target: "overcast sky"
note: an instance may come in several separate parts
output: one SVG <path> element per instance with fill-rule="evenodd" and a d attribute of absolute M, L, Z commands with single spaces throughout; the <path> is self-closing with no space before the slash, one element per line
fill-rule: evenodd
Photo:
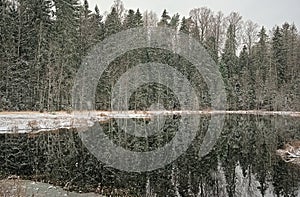
<path fill-rule="evenodd" d="M 153 10 L 160 17 L 163 10 L 166 8 L 170 15 L 172 15 L 178 12 L 182 16 L 188 16 L 191 9 L 205 6 L 211 9 L 215 12 L 220 11 L 227 15 L 232 11 L 238 11 L 243 18 L 244 22 L 249 19 L 257 23 L 261 26 L 263 25 L 270 29 L 276 25 L 280 25 L 286 21 L 291 23 L 294 22 L 300 31 L 300 0 L 231 0 L 123 0 L 126 9 L 135 9 L 140 8 L 141 12 L 144 12 L 146 10 Z M 94 9 L 95 4 L 97 4 L 102 14 L 106 11 L 109 11 L 114 0 L 88 0 L 90 4 L 90 8 Z"/>

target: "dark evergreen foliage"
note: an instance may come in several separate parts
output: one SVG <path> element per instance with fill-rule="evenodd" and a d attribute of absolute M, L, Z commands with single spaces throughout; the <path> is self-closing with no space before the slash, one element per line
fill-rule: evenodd
<path fill-rule="evenodd" d="M 70 190 L 94 191 L 101 182 L 103 186 L 130 189 L 132 195 L 143 196 L 148 178 L 155 193 L 159 196 L 175 195 L 190 196 L 197 194 L 201 196 L 223 196 L 222 186 L 229 196 L 236 196 L 237 184 L 236 167 L 241 166 L 244 176 L 253 174 L 259 183 L 258 187 L 262 197 L 273 184 L 276 195 L 293 196 L 299 185 L 299 170 L 280 160 L 273 154 L 278 145 L 292 138 L 299 137 L 299 125 L 289 124 L 286 129 L 287 121 L 277 118 L 261 118 L 252 116 L 240 117 L 233 116 L 228 119 L 221 137 L 213 151 L 203 158 L 199 159 L 196 153 L 200 147 L 201 133 L 188 152 L 170 165 L 151 173 L 139 174 L 129 174 L 111 170 L 95 159 L 81 144 L 76 132 L 63 131 L 33 137 L 25 135 L 16 136 L 0 135 L 0 179 L 10 174 L 18 174 L 25 178 L 50 181 L 63 186 L 70 181 Z M 117 1 L 105 18 L 101 14 L 98 7 L 91 11 L 88 0 L 84 0 L 82 6 L 78 0 L 0 0 L 0 111 L 50 110 L 71 110 L 71 91 L 74 78 L 82 60 L 93 46 L 113 34 L 132 28 L 142 27 L 144 18 L 139 9 L 135 10 L 129 9 L 124 16 L 121 1 Z M 200 12 L 197 20 L 193 17 L 182 17 L 178 14 L 170 16 L 165 8 L 156 26 L 171 28 L 199 40 L 217 64 L 226 85 L 228 110 L 283 110 L 300 111 L 300 36 L 294 24 L 285 23 L 281 26 L 276 26 L 270 33 L 265 27 L 261 28 L 253 45 L 241 43 L 239 24 L 234 19 L 241 19 L 233 13 L 228 24 L 219 12 L 216 16 L 208 8 L 202 8 L 202 14 L 207 13 L 206 17 L 202 17 Z M 151 48 L 130 50 L 114 60 L 105 71 L 98 84 L 96 95 L 96 110 L 110 110 L 111 89 L 121 75 L 132 67 L 140 63 L 155 62 L 167 64 L 177 69 L 190 81 L 200 99 L 200 109 L 210 109 L 210 96 L 202 75 L 184 58 L 171 51 Z M 158 84 L 151 84 L 139 87 L 129 99 L 130 110 L 146 110 L 154 102 L 161 102 L 166 109 L 180 110 L 180 104 L 170 89 Z M 174 135 L 179 117 L 169 117 L 168 121 L 174 121 L 173 127 L 161 134 L 145 140 L 130 137 L 124 142 L 124 131 L 114 136 L 118 130 L 112 130 L 108 132 L 115 141 L 132 150 L 151 150 L 161 146 Z M 224 170 L 226 185 L 221 185 L 220 180 L 213 176 L 220 167 Z M 206 129 L 208 121 L 206 117 L 201 119 L 201 131 Z M 288 130 L 294 133 L 279 139 L 278 134 Z M 178 179 L 173 181 L 174 172 Z M 114 125 L 105 125 L 111 129 Z"/>

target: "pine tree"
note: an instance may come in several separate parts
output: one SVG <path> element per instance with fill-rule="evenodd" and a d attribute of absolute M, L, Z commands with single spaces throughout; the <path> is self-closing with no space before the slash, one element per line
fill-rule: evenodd
<path fill-rule="evenodd" d="M 268 90 L 270 92 L 266 86 L 266 82 L 269 71 L 270 70 L 269 65 L 269 56 L 268 41 L 268 37 L 266 33 L 266 31 L 264 27 L 263 26 L 258 34 L 259 41 L 254 45 L 252 49 L 252 53 L 250 59 L 250 64 L 252 68 L 255 80 L 256 102 L 256 108 L 258 109 L 262 108 L 267 107 L 267 106 L 269 102 L 267 98 L 267 94 Z"/>
<path fill-rule="evenodd" d="M 165 8 L 161 17 L 161 19 L 158 23 L 158 26 L 167 27 L 169 25 L 169 21 L 171 18 L 168 14 L 168 13 Z"/>
<path fill-rule="evenodd" d="M 227 38 L 226 38 L 224 50 L 223 49 L 222 61 L 226 66 L 227 74 L 228 78 L 230 78 L 234 77 L 234 75 L 239 73 L 239 69 L 237 65 L 238 59 L 236 55 L 237 47 L 236 32 L 235 34 L 234 26 L 230 24 L 227 31 Z"/>
<path fill-rule="evenodd" d="M 218 63 L 218 48 L 216 40 L 217 39 L 213 36 L 209 36 L 211 37 L 208 37 L 206 41 L 204 43 L 205 48 L 207 49 L 213 60 L 217 63 Z"/>
<path fill-rule="evenodd" d="M 287 88 L 288 100 L 289 100 L 288 107 L 294 110 L 299 109 L 300 105 L 296 103 L 298 102 L 299 104 L 300 99 L 299 94 L 295 94 L 295 92 L 299 92 L 299 84 L 300 78 L 299 80 L 300 70 L 300 63 L 299 59 L 300 53 L 299 36 L 299 32 L 298 32 L 296 27 L 293 23 L 290 28 L 290 36 L 288 40 L 289 52 L 288 51 L 287 66 L 286 77 L 288 84 L 289 87 Z"/>
<path fill-rule="evenodd" d="M 265 28 L 263 26 L 262 28 L 258 35 L 259 39 L 257 46 L 256 54 L 255 58 L 257 62 L 257 69 L 258 67 L 260 74 L 261 72 L 262 79 L 261 83 L 264 83 L 266 79 L 267 68 L 268 60 L 268 56 L 267 39 L 269 37 L 267 37 Z"/>
<path fill-rule="evenodd" d="M 51 1 L 41 1 L 37 0 L 29 1 L 14 2 L 5 1 L 1 2 L 1 12 L 3 15 L 3 21 L 0 23 L 6 27 L 1 29 L 5 32 L 1 32 L 1 36 L 7 34 L 6 30 L 9 30 L 9 35 L 5 35 L 6 39 L 2 44 L 6 47 L 4 56 L 7 56 L 4 65 L 7 64 L 6 69 L 5 68 L 7 78 L 6 83 L 6 90 L 11 89 L 10 95 L 6 94 L 5 97 L 7 101 L 12 101 L 9 108 L 20 109 L 20 110 L 39 109 L 39 106 L 42 105 L 43 95 L 39 93 L 43 90 L 43 77 L 45 74 L 45 65 L 47 61 L 48 50 L 49 46 L 51 21 L 50 20 L 50 13 Z"/>
<path fill-rule="evenodd" d="M 297 37 L 295 27 L 288 24 L 289 23 L 283 23 L 282 28 L 276 27 L 274 32 L 272 40 L 272 61 L 273 59 L 272 65 L 275 71 L 277 78 L 277 85 L 278 91 L 276 99 L 277 107 L 283 108 L 285 109 L 290 108 L 294 99 L 294 92 L 298 90 L 294 90 L 295 82 L 298 79 L 292 76 L 297 76 L 293 74 L 296 69 L 295 68 L 299 65 L 297 61 L 296 37 Z"/>
<path fill-rule="evenodd" d="M 105 37 L 107 37 L 111 35 L 119 32 L 120 30 L 121 32 L 121 20 L 119 16 L 115 7 L 113 7 L 110 14 L 109 13 L 105 21 Z"/>
<path fill-rule="evenodd" d="M 289 37 L 286 39 L 287 43 L 286 44 L 288 47 L 287 68 L 287 74 L 286 78 L 289 83 L 293 83 L 294 79 L 295 81 L 297 77 L 298 79 L 297 75 L 295 75 L 297 65 L 299 65 L 299 63 L 297 60 L 297 55 L 299 55 L 298 44 L 297 46 L 298 36 L 298 31 L 294 23 L 290 27 L 289 33 Z"/>
<path fill-rule="evenodd" d="M 248 68 L 249 60 L 248 50 L 246 45 L 244 45 L 241 52 L 240 51 L 239 60 L 239 68 L 240 66 L 239 70 L 245 71 Z"/>
<path fill-rule="evenodd" d="M 283 85 L 284 81 L 285 63 L 283 51 L 283 45 L 282 34 L 279 27 L 277 26 L 274 32 L 272 40 L 272 45 L 273 59 L 276 69 L 277 78 L 278 84 L 279 87 Z"/>
<path fill-rule="evenodd" d="M 171 18 L 169 26 L 175 30 L 177 30 L 179 25 L 180 19 L 180 17 L 178 13 L 172 16 L 174 17 Z"/>
<path fill-rule="evenodd" d="M 35 48 L 37 45 L 37 36 L 36 25 L 35 2 L 33 1 L 20 1 L 17 7 L 18 14 L 17 15 L 17 23 L 15 24 L 17 28 L 17 37 L 16 35 L 17 43 L 17 57 L 15 61 L 12 65 L 16 69 L 13 73 L 13 75 L 11 83 L 16 86 L 12 89 L 12 98 L 10 99 L 14 101 L 14 110 L 25 110 L 31 107 L 30 104 L 30 97 L 32 97 L 32 85 L 34 81 L 32 78 L 34 73 L 34 68 L 33 64 L 35 55 Z"/>
<path fill-rule="evenodd" d="M 91 46 L 94 44 L 95 38 L 95 32 L 92 30 L 95 28 L 93 22 L 93 17 L 92 12 L 89 8 L 88 2 L 89 1 L 85 0 L 83 5 L 80 10 L 80 46 L 81 44 L 80 51 L 80 56 L 83 57 Z"/>
<path fill-rule="evenodd" d="M 130 9 L 128 12 L 128 13 L 125 18 L 123 25 L 124 30 L 125 29 L 128 29 L 136 27 L 135 21 L 136 17 L 135 19 L 135 14 L 134 10 Z"/>
<path fill-rule="evenodd" d="M 35 22 L 32 32 L 36 31 L 36 36 L 31 44 L 36 43 L 33 45 L 35 53 L 31 74 L 31 80 L 33 92 L 32 99 L 32 104 L 31 109 L 37 110 L 45 108 L 45 93 L 47 81 L 46 78 L 47 69 L 46 68 L 50 62 L 49 53 L 49 48 L 51 40 L 53 37 L 52 33 L 52 29 L 53 22 L 51 19 L 51 9 L 52 3 L 50 0 L 42 1 L 36 0 L 38 1 L 30 1 L 35 4 L 32 8 L 34 13 L 34 19 L 30 19 Z"/>
<path fill-rule="evenodd" d="M 240 72 L 238 64 L 238 58 L 236 55 L 237 47 L 236 34 L 234 25 L 230 24 L 227 31 L 227 38 L 225 42 L 225 45 L 224 50 L 222 55 L 221 66 L 221 72 L 223 76 L 224 79 L 225 77 L 225 82 L 227 85 L 228 100 L 230 105 L 232 108 L 236 108 L 235 106 L 237 103 L 236 91 L 238 91 L 238 86 L 240 86 L 238 80 L 238 75 Z"/>
<path fill-rule="evenodd" d="M 96 41 L 100 41 L 104 39 L 105 29 L 104 22 L 101 20 L 103 20 L 103 16 L 100 13 L 100 11 L 97 5 L 95 7 L 95 13 L 93 14 L 92 21 L 94 31 L 96 35 L 95 34 L 96 38 Z"/>
<path fill-rule="evenodd" d="M 12 66 L 15 64 L 17 57 L 17 40 L 18 30 L 17 26 L 18 18 L 18 11 L 16 6 L 9 1 L 5 0 L 0 0 L 0 59 L 0 110 L 9 110 L 12 106 L 12 99 L 11 97 L 13 93 L 10 91 L 14 90 L 12 79 L 14 78 L 13 74 L 13 70 L 17 70 Z"/>
<path fill-rule="evenodd" d="M 191 30 L 191 20 L 190 18 L 186 19 L 184 16 L 181 21 L 180 28 L 179 30 L 184 33 L 187 34 L 189 34 Z"/>
<path fill-rule="evenodd" d="M 249 56 L 247 47 L 244 44 L 242 51 L 240 52 L 239 59 L 239 64 L 238 62 L 241 71 L 240 75 L 241 83 L 241 88 L 240 86 L 241 92 L 239 100 L 239 109 L 250 109 L 251 107 L 251 102 L 253 98 L 253 86 L 251 86 L 251 76 L 250 74 L 251 72 L 249 68 Z"/>
<path fill-rule="evenodd" d="M 78 31 L 80 28 L 80 6 L 77 0 L 54 0 L 55 11 L 55 15 L 56 19 L 54 25 L 55 31 L 54 38 L 54 42 L 52 48 L 52 52 L 55 57 L 55 64 L 48 67 L 49 71 L 49 77 L 48 75 L 50 86 L 49 84 L 48 91 L 49 93 L 48 104 L 47 108 L 50 110 L 53 109 L 60 110 L 65 109 L 69 107 L 71 103 L 71 89 L 73 85 L 73 81 L 72 80 L 80 64 L 81 53 L 80 46 L 80 32 Z"/>
<path fill-rule="evenodd" d="M 142 27 L 144 22 L 143 23 L 143 18 L 142 14 L 141 14 L 139 9 L 138 8 L 135 14 L 135 27 Z"/>

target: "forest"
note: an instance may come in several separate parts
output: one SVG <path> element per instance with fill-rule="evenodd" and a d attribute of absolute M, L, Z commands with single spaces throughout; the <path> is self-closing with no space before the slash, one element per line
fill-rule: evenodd
<path fill-rule="evenodd" d="M 300 78 L 300 37 L 296 26 L 291 22 L 275 25 L 271 30 L 250 20 L 244 21 L 239 13 L 235 12 L 225 15 L 221 12 L 214 13 L 210 8 L 204 7 L 191 9 L 189 16 L 182 16 L 178 13 L 173 15 L 163 8 L 161 14 L 148 11 L 126 9 L 121 0 L 116 0 L 109 11 L 101 14 L 98 7 L 90 8 L 87 0 L 82 3 L 76 0 L 0 0 L 0 68 L 0 111 L 43 111 L 72 110 L 71 93 L 76 73 L 84 58 L 92 47 L 111 35 L 129 28 L 158 26 L 171 28 L 189 35 L 193 37 L 203 45 L 217 64 L 226 85 L 228 108 L 232 110 L 283 110 L 300 111 Z M 142 49 L 138 52 L 132 51 L 130 61 L 148 61 L 154 58 L 159 61 L 170 63 L 165 60 L 174 58 L 172 54 L 150 49 Z M 96 95 L 96 108 L 104 110 L 109 108 L 106 99 L 111 81 L 114 77 L 109 72 L 99 83 L 99 90 Z M 122 57 L 112 63 L 122 73 L 122 61 L 126 61 L 127 53 Z M 205 86 L 201 80 L 201 76 L 194 76 L 198 79 L 195 83 Z M 209 106 L 209 101 L 203 101 L 205 107 Z M 153 54 L 150 59 L 148 54 Z"/>
<path fill-rule="evenodd" d="M 98 6 L 90 8 L 88 0 L 0 0 L 0 111 L 4 117 L 0 123 L 4 125 L 10 116 L 5 116 L 7 111 L 24 111 L 30 115 L 29 111 L 36 111 L 45 118 L 46 111 L 52 116 L 61 111 L 72 112 L 72 91 L 75 79 L 84 59 L 94 47 L 117 33 L 135 28 L 165 27 L 171 29 L 175 32 L 185 34 L 201 43 L 218 67 L 225 85 L 228 110 L 258 110 L 267 112 L 280 111 L 300 112 L 300 35 L 293 21 L 277 24 L 270 30 L 250 20 L 244 20 L 239 13 L 234 11 L 228 14 L 213 11 L 207 7 L 191 8 L 189 16 L 183 16 L 178 13 L 169 13 L 167 8 L 163 8 L 161 13 L 145 10 L 126 8 L 121 0 L 115 0 L 110 10 L 102 13 Z M 6 192 L 1 181 L 10 181 L 7 177 L 17 175 L 20 179 L 46 183 L 62 187 L 65 191 L 88 192 L 112 196 L 299 196 L 300 170 L 299 166 L 281 159 L 275 152 L 289 142 L 300 139 L 300 124 L 298 116 L 285 116 L 270 113 L 262 115 L 243 113 L 245 114 L 226 114 L 223 130 L 209 153 L 202 157 L 198 155 L 213 115 L 205 114 L 199 115 L 199 123 L 196 136 L 187 150 L 174 161 L 163 167 L 149 172 L 130 172 L 118 170 L 99 160 L 90 152 L 81 136 L 87 133 L 75 128 L 66 128 L 36 133 L 32 132 L 22 133 L 17 129 L 0 134 L 0 195 Z M 199 99 L 199 109 L 210 109 L 211 103 L 209 92 L 203 77 L 188 60 L 171 51 L 150 47 L 128 51 L 113 60 L 100 78 L 96 88 L 95 109 L 111 111 L 112 89 L 118 78 L 132 67 L 140 63 L 156 62 L 169 65 L 179 71 L 189 80 Z M 166 115 L 166 122 L 159 133 L 149 137 L 139 137 L 127 134 L 114 118 L 99 123 L 105 133 L 113 143 L 130 151 L 145 152 L 159 149 L 169 143 L 178 131 L 182 116 L 174 115 Z M 140 86 L 130 97 L 128 106 L 130 110 L 142 110 L 149 109 L 153 103 L 159 103 L 167 110 L 181 110 L 180 102 L 174 93 L 164 86 L 157 83 Z M 137 119 L 136 122 L 147 125 L 151 120 Z M 90 137 L 97 139 L 99 131 Z M 32 131 L 39 130 L 33 124 Z"/>

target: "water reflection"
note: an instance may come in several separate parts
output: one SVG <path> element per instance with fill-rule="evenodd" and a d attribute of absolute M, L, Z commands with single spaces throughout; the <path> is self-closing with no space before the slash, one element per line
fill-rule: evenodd
<path fill-rule="evenodd" d="M 212 151 L 201 159 L 198 153 L 209 122 L 210 117 L 206 116 L 200 117 L 200 124 L 198 134 L 186 152 L 173 162 L 163 168 L 154 171 L 142 173 L 130 173 L 117 170 L 106 166 L 106 164 L 99 161 L 91 154 L 83 144 L 76 130 L 60 130 L 36 135 L 24 134 L 0 134 L 0 175 L 2 180 L 12 175 L 17 175 L 24 179 L 36 180 L 62 186 L 65 190 L 88 192 L 95 192 L 107 194 L 112 193 L 133 196 L 253 196 L 299 196 L 300 180 L 300 167 L 294 162 L 285 162 L 297 153 L 298 149 L 291 149 L 296 146 L 295 142 L 300 139 L 300 119 L 291 117 L 287 118 L 276 116 L 229 115 L 226 119 L 222 133 Z M 106 129 L 106 133 L 114 143 L 118 143 L 125 148 L 142 151 L 156 148 L 162 146 L 174 136 L 174 130 L 156 135 L 149 139 L 139 138 L 134 138 L 116 130 L 114 126 L 115 122 L 110 122 L 103 125 Z M 172 117 L 175 123 L 179 117 Z M 281 159 L 284 154 L 286 159 Z"/>

